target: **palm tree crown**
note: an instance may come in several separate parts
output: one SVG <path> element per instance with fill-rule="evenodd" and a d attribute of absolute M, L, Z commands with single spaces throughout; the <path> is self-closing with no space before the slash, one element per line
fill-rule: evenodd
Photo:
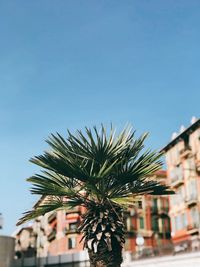
<path fill-rule="evenodd" d="M 144 142 L 148 134 L 145 134 L 138 138 L 135 138 L 135 132 L 129 127 L 124 130 L 117 136 L 112 127 L 108 134 L 102 125 L 99 132 L 95 126 L 93 129 L 85 128 L 85 132 L 79 131 L 74 135 L 68 131 L 68 136 L 65 140 L 60 134 L 51 135 L 47 141 L 51 149 L 42 155 L 34 157 L 29 161 L 43 168 L 42 173 L 34 175 L 27 180 L 33 184 L 31 192 L 42 196 L 44 200 L 35 205 L 32 211 L 26 212 L 23 217 L 19 220 L 18 224 L 37 217 L 51 211 L 59 209 L 66 209 L 78 206 L 84 206 L 87 211 L 83 217 L 80 229 L 83 233 L 84 243 L 87 248 L 95 252 L 105 244 L 108 250 L 112 250 L 114 239 L 121 247 L 124 240 L 122 213 L 122 208 L 135 203 L 135 198 L 144 194 L 160 195 L 174 193 L 168 186 L 151 179 L 150 176 L 162 166 L 161 158 L 161 153 L 150 150 L 143 152 Z"/>

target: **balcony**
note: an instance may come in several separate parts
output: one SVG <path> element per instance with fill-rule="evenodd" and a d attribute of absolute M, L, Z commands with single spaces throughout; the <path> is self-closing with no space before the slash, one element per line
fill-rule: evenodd
<path fill-rule="evenodd" d="M 187 199 L 186 197 L 185 201 L 188 207 L 196 205 L 198 202 L 198 198 L 197 194 L 195 195 L 190 195 Z"/>
<path fill-rule="evenodd" d="M 198 223 L 194 223 L 192 224 L 191 224 L 187 226 L 187 230 L 189 234 L 194 234 L 199 232 L 199 224 Z"/>
<path fill-rule="evenodd" d="M 67 229 L 66 227 L 65 231 L 65 235 L 72 234 L 78 234 L 79 233 L 78 229 Z"/>
<path fill-rule="evenodd" d="M 58 213 L 54 212 L 50 214 L 48 218 L 48 223 L 50 223 L 54 221 L 57 217 L 57 214 Z"/>
<path fill-rule="evenodd" d="M 191 148 L 188 144 L 188 146 L 186 146 L 181 150 L 180 151 L 180 157 L 185 158 L 187 158 L 190 154 L 191 156 L 192 150 L 191 152 Z"/>
<path fill-rule="evenodd" d="M 76 208 L 72 208 L 68 210 L 66 210 L 66 215 L 73 214 L 78 213 L 76 214 L 80 214 L 80 211 L 78 207 Z"/>
<path fill-rule="evenodd" d="M 49 234 L 47 238 L 49 242 L 53 241 L 56 237 L 56 229 L 53 229 L 50 234 Z"/>
<path fill-rule="evenodd" d="M 179 165 L 175 167 L 170 171 L 170 174 L 171 186 L 175 187 L 179 187 L 178 186 L 183 184 L 184 182 L 183 172 L 183 168 L 182 165 Z"/>
<path fill-rule="evenodd" d="M 178 178 L 177 176 L 175 180 L 174 178 L 171 182 L 171 186 L 173 187 L 177 187 L 183 184 L 184 182 L 183 176 L 179 176 Z"/>
<path fill-rule="evenodd" d="M 65 235 L 79 233 L 78 228 L 78 222 L 73 222 L 75 223 L 69 223 L 69 225 L 65 228 L 64 233 L 65 231 Z"/>

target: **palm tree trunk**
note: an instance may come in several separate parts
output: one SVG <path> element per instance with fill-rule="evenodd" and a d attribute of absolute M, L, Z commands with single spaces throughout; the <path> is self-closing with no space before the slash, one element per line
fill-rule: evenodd
<path fill-rule="evenodd" d="M 107 246 L 104 244 L 99 245 L 97 254 L 96 252 L 95 254 L 92 250 L 88 250 L 90 261 L 90 267 L 120 267 L 123 260 L 122 257 L 122 248 L 118 242 L 116 240 L 114 244 L 112 244 L 112 249 L 113 250 L 109 251 Z"/>

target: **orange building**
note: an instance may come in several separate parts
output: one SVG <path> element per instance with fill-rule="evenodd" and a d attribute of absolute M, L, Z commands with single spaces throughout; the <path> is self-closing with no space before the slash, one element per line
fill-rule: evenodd
<path fill-rule="evenodd" d="M 126 228 L 127 228 L 125 249 L 134 252 L 138 252 L 141 248 L 137 244 L 137 237 L 139 236 L 144 239 L 144 243 L 142 247 L 142 254 L 147 255 L 161 253 L 166 253 L 172 250 L 171 242 L 171 238 L 170 219 L 168 215 L 169 207 L 169 196 L 153 196 L 147 195 L 142 197 L 141 201 L 139 201 L 137 209 L 132 209 L 127 215 L 126 224 Z M 166 171 L 162 170 L 155 173 L 155 178 L 159 180 L 164 183 L 166 183 Z"/>
<path fill-rule="evenodd" d="M 200 119 L 192 118 L 191 125 L 186 129 L 182 126 L 179 134 L 174 133 L 171 142 L 163 149 L 166 154 L 166 158 L 168 182 L 176 189 L 176 195 L 170 197 L 170 212 L 172 231 L 173 240 L 175 247 L 175 251 L 184 250 L 191 250 L 200 249 L 200 237 L 199 233 L 200 229 L 200 161 Z"/>
<path fill-rule="evenodd" d="M 80 218 L 83 209 L 82 207 L 78 207 L 68 211 L 59 211 L 51 214 L 48 218 L 48 222 L 51 227 L 49 228 L 50 230 L 48 233 L 48 237 L 49 247 L 48 252 L 52 255 L 57 255 L 66 253 L 70 252 L 70 253 L 79 251 L 83 249 L 82 244 L 79 243 L 82 236 L 78 233 L 77 228 L 80 221 L 81 217 Z"/>
<path fill-rule="evenodd" d="M 79 207 L 66 211 L 63 210 L 49 213 L 44 216 L 41 216 L 34 221 L 33 226 L 34 231 L 36 236 L 36 243 L 37 257 L 45 257 L 49 255 L 53 256 L 60 255 L 67 253 L 72 253 L 77 252 L 83 249 L 82 243 L 80 243 L 81 235 L 78 233 L 77 228 L 81 218 L 81 214 L 83 213 L 84 207 Z"/>

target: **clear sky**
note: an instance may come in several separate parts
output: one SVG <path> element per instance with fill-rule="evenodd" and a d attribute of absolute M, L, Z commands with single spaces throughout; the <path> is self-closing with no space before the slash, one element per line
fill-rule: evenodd
<path fill-rule="evenodd" d="M 0 153 L 0 211 L 4 216 L 4 231 L 0 230 L 0 234 L 11 234 L 15 228 L 15 224 L 22 212 L 31 208 L 36 198 L 31 196 L 28 190 L 29 184 L 24 180 L 39 169 L 28 162 L 30 157 L 40 154 L 47 147 L 44 141 L 50 133 L 59 132 L 64 135 L 67 128 L 73 129 L 113 122 L 116 127 L 120 128 L 128 122 L 136 128 L 138 135 L 147 130 L 151 134 L 147 143 L 147 147 L 160 148 L 167 144 L 173 131 L 178 131 L 181 125 L 188 126 L 192 115 L 199 117 L 200 81 L 200 1 L 170 0 L 166 1 L 158 0 L 108 0 L 28 0 L 1 0 L 0 5 Z"/>

